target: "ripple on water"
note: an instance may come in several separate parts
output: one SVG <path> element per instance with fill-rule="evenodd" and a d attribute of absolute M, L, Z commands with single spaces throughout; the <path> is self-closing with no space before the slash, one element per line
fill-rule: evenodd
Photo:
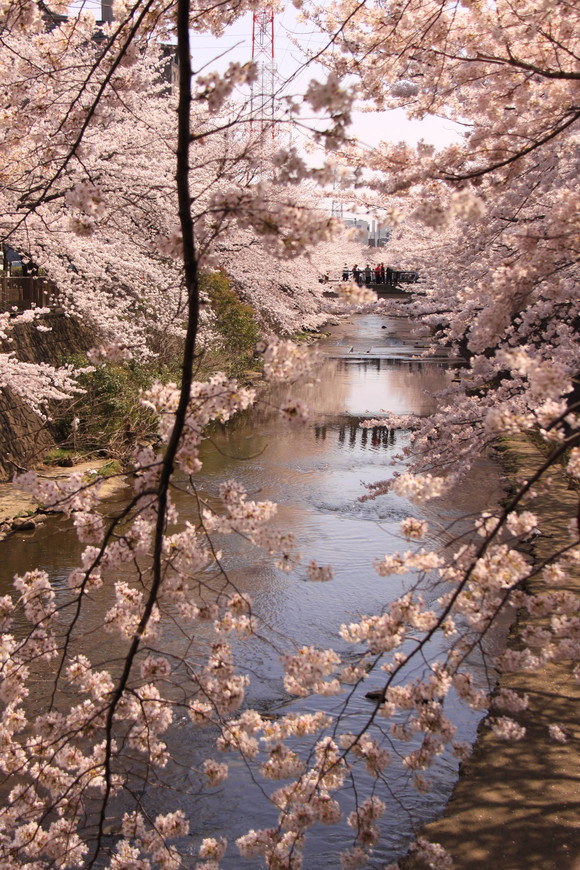
<path fill-rule="evenodd" d="M 351 650 L 336 636 L 340 625 L 366 613 L 380 612 L 414 577 L 381 578 L 372 566 L 374 558 L 409 546 L 399 535 L 399 521 L 407 515 L 422 516 L 421 512 L 393 494 L 363 504 L 356 499 L 366 491 L 363 484 L 390 477 L 398 466 L 390 464 L 406 442 L 405 434 L 387 429 L 361 430 L 360 418 L 386 412 L 424 414 L 434 407 L 434 393 L 446 385 L 449 375 L 445 367 L 421 362 L 370 358 L 356 363 L 348 360 L 321 366 L 318 380 L 302 387 L 312 410 L 312 422 L 299 430 L 284 426 L 272 408 L 245 415 L 233 426 L 215 431 L 203 447 L 204 469 L 197 478 L 198 488 L 212 500 L 217 494 L 219 481 L 231 477 L 243 482 L 251 498 L 278 501 L 280 526 L 295 534 L 304 561 L 292 575 L 276 570 L 269 556 L 230 536 L 224 549 L 224 564 L 239 589 L 250 594 L 262 623 L 263 640 L 235 643 L 241 666 L 253 676 L 247 701 L 272 715 L 322 705 L 335 713 L 343 698 L 294 700 L 282 688 L 279 652 L 300 643 L 335 647 L 347 653 Z M 196 835 L 217 836 L 227 829 L 230 842 L 247 830 L 275 824 L 277 814 L 252 783 L 244 764 L 232 757 L 228 785 L 212 798 L 197 796 L 196 766 L 206 754 L 212 754 L 214 732 L 194 729 L 187 719 L 179 721 L 170 737 L 180 762 L 173 787 L 184 789 L 182 806 L 195 821 Z M 409 835 L 414 824 L 438 813 L 453 783 L 457 766 L 446 757 L 441 760 L 436 789 L 429 795 L 419 795 L 407 787 L 400 764 L 395 763 L 389 774 L 389 787 L 400 790 L 396 801 L 385 787 L 380 796 L 388 803 L 383 829 L 384 840 L 373 856 L 374 864 L 389 863 Z M 413 354 L 418 348 L 407 323 L 400 319 L 369 316 L 332 328 L 332 337 L 320 347 L 382 347 L 381 354 Z M 345 828 L 314 831 L 303 865 L 310 870 L 336 870 L 338 853 L 350 844 Z M 68 569 L 77 563 L 79 548 L 72 535 L 60 534 L 58 551 L 53 542 L 45 549 L 40 532 L 31 541 L 37 540 L 36 564 L 45 564 L 53 577 L 66 578 Z M 349 715 L 349 726 L 360 727 L 373 708 L 364 697 L 366 688 L 381 683 L 379 672 L 355 692 Z M 334 578 L 326 583 L 307 582 L 305 566 L 311 559 L 334 566 Z M 458 723 L 460 739 L 471 739 L 479 717 L 459 710 L 450 698 L 449 706 Z M 176 491 L 175 496 L 182 520 L 197 520 L 195 500 Z M 88 648 L 102 642 L 102 610 L 96 609 L 87 637 Z M 202 629 L 190 653 L 193 662 L 201 659 L 209 644 L 209 634 Z M 455 506 L 441 502 L 428 512 L 434 528 Z M 234 847 L 222 865 L 229 870 L 253 865 L 239 858 Z M 11 551 L 7 561 L 13 574 L 22 568 L 20 554 Z M 352 794 L 347 790 L 340 797 L 346 814 L 352 809 Z M 285 389 L 271 398 L 273 403 L 286 395 Z M 163 790 L 158 801 L 165 811 Z"/>

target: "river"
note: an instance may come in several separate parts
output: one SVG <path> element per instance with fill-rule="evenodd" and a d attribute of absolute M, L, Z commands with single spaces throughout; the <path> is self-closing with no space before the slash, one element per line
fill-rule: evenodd
<path fill-rule="evenodd" d="M 264 626 L 261 639 L 236 644 L 240 666 L 253 676 L 246 703 L 269 715 L 320 707 L 335 714 L 343 698 L 296 700 L 283 691 L 278 652 L 304 643 L 348 651 L 337 635 L 340 625 L 364 613 L 378 612 L 403 590 L 407 578 L 379 578 L 373 567 L 373 558 L 408 547 L 398 529 L 402 519 L 410 515 L 428 518 L 432 529 L 427 545 L 438 547 L 445 541 L 444 526 L 487 504 L 499 485 L 497 472 L 490 463 L 478 471 L 478 481 L 422 509 L 391 493 L 365 503 L 357 500 L 365 491 L 364 484 L 388 477 L 404 466 L 399 454 L 408 437 L 402 431 L 361 429 L 358 422 L 387 410 L 400 414 L 425 414 L 435 408 L 434 394 L 452 379 L 456 365 L 444 356 L 421 358 L 426 340 L 413 335 L 406 319 L 365 314 L 332 326 L 317 347 L 327 361 L 318 368 L 316 380 L 300 387 L 311 408 L 310 422 L 298 427 L 284 424 L 270 401 L 205 441 L 198 486 L 210 499 L 224 478 L 235 478 L 244 484 L 252 498 L 273 500 L 279 504 L 278 522 L 295 535 L 303 556 L 302 567 L 287 575 L 273 567 L 271 559 L 240 541 L 229 547 L 223 560 L 235 585 L 252 596 L 255 611 Z M 257 865 L 238 857 L 232 839 L 250 829 L 275 825 L 276 814 L 239 760 L 231 759 L 230 779 L 215 797 L 196 797 L 196 777 L 191 773 L 205 750 L 211 752 L 214 734 L 194 729 L 184 714 L 169 737 L 180 763 L 173 775 L 172 790 L 192 820 L 192 830 L 207 837 L 226 833 L 232 845 L 222 865 L 227 870 Z M 388 788 L 378 791 L 388 807 L 382 825 L 383 837 L 370 866 L 379 867 L 397 858 L 419 824 L 440 814 L 456 778 L 457 764 L 446 754 L 438 762 L 430 792 L 420 794 L 410 788 L 400 763 L 390 767 Z M 73 534 L 66 526 L 60 529 L 57 547 L 49 525 L 21 546 L 6 548 L 6 577 L 25 570 L 34 561 L 63 583 L 80 550 Z M 305 870 L 330 870 L 339 866 L 338 853 L 351 844 L 347 827 L 314 827 L 303 861 Z M 355 731 L 373 709 L 364 692 L 381 684 L 374 676 L 352 697 L 348 711 L 349 729 Z M 452 697 L 445 707 L 458 726 L 458 739 L 473 741 L 480 715 L 455 706 Z M 308 583 L 304 567 L 311 559 L 334 568 L 334 579 L 325 583 Z M 87 651 L 102 642 L 98 612 L 86 623 Z M 182 519 L 196 520 L 196 506 L 189 495 L 177 499 Z M 152 812 L 168 808 L 166 792 L 151 796 Z M 340 798 L 345 814 L 353 808 L 353 795 L 347 790 Z"/>

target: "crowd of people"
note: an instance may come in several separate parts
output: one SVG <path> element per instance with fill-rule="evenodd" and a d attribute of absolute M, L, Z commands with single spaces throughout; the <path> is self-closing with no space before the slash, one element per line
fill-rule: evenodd
<path fill-rule="evenodd" d="M 396 283 L 396 278 L 397 274 L 392 268 L 381 263 L 373 267 L 368 264 L 368 262 L 364 268 L 359 267 L 356 263 L 351 270 L 346 263 L 343 267 L 342 276 L 342 281 L 348 281 L 352 278 L 360 285 L 373 283 L 391 285 Z"/>
<path fill-rule="evenodd" d="M 351 269 L 347 264 L 343 265 L 341 280 L 346 283 L 352 279 L 359 285 L 383 284 L 385 285 L 412 284 L 419 281 L 419 276 L 417 272 L 413 271 L 398 271 L 393 269 L 389 266 L 385 267 L 384 262 L 373 266 L 367 264 L 363 269 L 356 264 Z M 323 274 L 319 277 L 319 283 L 325 284 L 339 279 L 331 277 L 328 272 Z"/>

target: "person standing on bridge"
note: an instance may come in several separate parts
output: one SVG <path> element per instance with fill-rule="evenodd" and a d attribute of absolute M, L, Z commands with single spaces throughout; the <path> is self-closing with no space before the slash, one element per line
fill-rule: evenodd
<path fill-rule="evenodd" d="M 371 268 L 368 262 L 365 268 L 365 281 L 367 285 L 370 285 L 371 281 Z"/>
<path fill-rule="evenodd" d="M 392 285 L 393 281 L 393 271 L 391 267 L 387 267 L 386 272 L 386 284 L 388 285 Z"/>
<path fill-rule="evenodd" d="M 342 281 L 344 282 L 348 281 L 349 277 L 349 269 L 347 264 L 345 263 L 343 267 L 342 276 Z"/>
<path fill-rule="evenodd" d="M 377 264 L 377 265 L 374 270 L 375 280 L 376 284 L 382 283 L 381 280 L 381 271 L 380 264 Z"/>

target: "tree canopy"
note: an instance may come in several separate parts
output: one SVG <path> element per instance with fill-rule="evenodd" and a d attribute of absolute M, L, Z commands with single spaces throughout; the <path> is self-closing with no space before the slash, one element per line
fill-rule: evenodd
<path fill-rule="evenodd" d="M 256 68 L 234 63 L 222 74 L 193 69 L 195 32 L 219 34 L 255 4 L 149 0 L 115 3 L 115 21 L 98 25 L 86 10 L 70 15 L 66 4 L 5 0 L 0 9 L 2 135 L 0 153 L 0 232 L 5 243 L 24 251 L 58 284 L 65 310 L 95 324 L 101 343 L 93 361 L 153 355 L 152 333 L 180 340 L 182 382 L 155 384 L 141 400 L 157 416 L 160 446 L 138 446 L 132 458 L 130 495 L 108 521 L 99 509 L 99 480 L 46 481 L 31 470 L 17 480 L 46 506 L 70 516 L 83 550 L 62 591 L 38 564 L 14 579 L 14 594 L 0 598 L 1 786 L 8 798 L 0 811 L 0 865 L 7 868 L 96 867 L 217 869 L 227 849 L 227 830 L 197 842 L 194 822 L 179 807 L 152 814 L 146 797 L 175 761 L 167 734 L 178 715 L 186 714 L 190 727 L 214 726 L 217 749 L 240 755 L 259 783 L 280 782 L 268 796 L 277 813 L 277 824 L 239 837 L 238 852 L 274 870 L 298 870 L 309 831 L 316 823 L 348 825 L 353 846 L 339 857 L 344 869 L 365 866 L 378 840 L 392 754 L 399 754 L 416 789 L 428 788 L 426 772 L 445 748 L 465 757 L 444 704 L 451 693 L 473 709 L 486 709 L 490 699 L 469 677 L 468 657 L 510 606 L 546 616 L 545 626 L 527 631 L 518 649 L 505 652 L 501 667 L 534 669 L 564 659 L 578 679 L 577 595 L 561 585 L 580 563 L 579 518 L 570 517 L 570 541 L 539 565 L 530 564 L 516 546 L 540 525 L 531 500 L 556 462 L 563 462 L 574 487 L 580 478 L 578 298 L 579 10 L 575 3 L 420 0 L 294 4 L 326 35 L 326 46 L 312 58 L 327 67 L 324 79 L 290 102 L 282 126 L 306 103 L 327 119 L 314 133 L 329 155 L 317 169 L 294 147 L 272 145 L 249 133 L 245 108 L 230 100 L 236 87 L 250 84 Z M 238 281 L 239 293 L 284 333 L 323 322 L 322 294 L 313 301 L 319 258 L 341 266 L 348 248 L 331 245 L 338 226 L 319 205 L 321 190 L 338 176 L 344 188 L 337 195 L 393 227 L 390 251 L 411 258 L 427 282 L 406 313 L 431 326 L 434 342 L 458 348 L 468 363 L 429 419 L 385 419 L 413 431 L 407 471 L 371 487 L 364 497 L 377 498 L 390 489 L 419 501 L 441 494 L 496 438 L 531 429 L 545 446 L 546 460 L 500 509 L 493 507 L 476 519 L 473 534 L 442 550 L 412 549 L 375 560 L 378 575 L 416 575 L 405 594 L 378 613 L 362 614 L 340 631 L 352 654 L 307 645 L 283 654 L 285 691 L 300 697 L 345 693 L 344 712 L 333 720 L 319 710 L 269 719 L 244 704 L 249 676 L 237 670 L 230 636 L 257 636 L 261 628 L 248 594 L 231 585 L 213 538 L 241 534 L 287 569 L 295 563 L 292 534 L 272 525 L 276 505 L 255 499 L 236 481 L 222 481 L 219 500 L 205 503 L 196 488 L 201 442 L 210 423 L 224 423 L 256 401 L 255 391 L 220 373 L 203 382 L 194 380 L 195 356 L 213 324 L 204 302 L 202 273 L 221 268 Z M 433 113 L 461 125 L 462 140 L 444 149 L 386 142 L 369 152 L 347 136 L 354 99 L 378 109 L 402 108 L 414 119 Z M 2 386 L 18 383 L 35 408 L 75 389 L 72 369 L 27 371 L 11 354 L 0 356 Z M 291 383 L 318 365 L 304 347 L 269 335 L 260 349 L 267 383 Z M 111 647 L 106 667 L 92 661 L 82 647 L 86 609 L 101 608 Z M 348 723 L 348 693 L 372 672 L 383 685 L 363 726 L 353 733 Z M 488 721 L 505 740 L 525 737 L 516 717 L 526 698 L 503 691 Z M 176 477 L 199 503 L 199 523 L 181 522 L 172 497 Z M 228 768 L 210 752 L 199 769 L 199 791 L 226 783 Z M 175 44 L 179 75 L 172 93 L 165 76 L 167 43 Z M 408 517 L 400 530 L 411 543 L 423 540 L 426 524 Z M 450 866 L 443 851 L 423 842 L 420 849 L 431 867 Z M 187 652 L 196 633 L 207 639 L 204 661 L 191 661 Z M 111 838 L 109 824 L 115 800 L 126 806 L 120 830 Z M 430 641 L 439 632 L 449 639 L 445 654 L 432 660 Z M 296 301 L 271 277 L 283 261 Z M 340 796 L 349 788 L 356 807 L 344 820 Z M 525 583 L 540 573 L 545 591 L 531 595 Z M 281 410 L 289 419 L 304 416 L 290 398 Z M 428 575 L 435 591 L 426 601 L 420 582 Z M 327 579 L 325 568 L 312 564 L 309 579 Z M 366 295 L 353 286 L 350 301 L 367 305 Z M 183 642 L 166 644 L 169 622 Z M 132 570 L 131 582 L 116 576 L 121 565 Z M 4 314 L 3 331 L 19 320 Z"/>

